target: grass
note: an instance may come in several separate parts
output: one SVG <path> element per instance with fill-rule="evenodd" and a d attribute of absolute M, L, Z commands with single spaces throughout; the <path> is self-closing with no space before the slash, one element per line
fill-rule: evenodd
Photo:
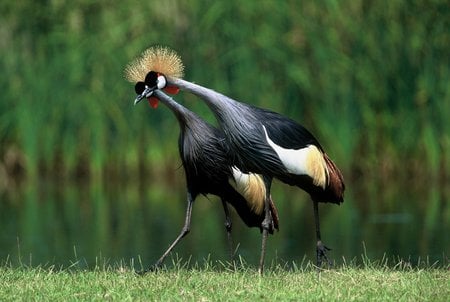
<path fill-rule="evenodd" d="M 273 265 L 267 269 L 263 276 L 258 275 L 257 271 L 243 264 L 235 271 L 228 270 L 226 265 L 220 263 L 214 264 L 206 261 L 201 265 L 189 265 L 177 263 L 158 272 L 139 276 L 131 269 L 125 265 L 99 266 L 92 270 L 60 269 L 53 267 L 24 267 L 14 268 L 4 264 L 0 269 L 0 300 L 41 300 L 64 301 L 68 300 L 167 301 L 334 301 L 446 301 L 450 295 L 450 267 L 436 267 L 431 265 L 421 268 L 414 268 L 401 261 L 391 268 L 381 262 L 365 261 L 364 265 L 346 264 L 319 273 L 309 262 L 289 269 L 286 265 Z"/>

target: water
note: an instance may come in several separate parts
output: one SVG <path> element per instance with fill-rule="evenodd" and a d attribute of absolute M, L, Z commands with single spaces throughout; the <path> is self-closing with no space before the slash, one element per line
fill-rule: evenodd
<path fill-rule="evenodd" d="M 27 183 L 0 193 L 0 261 L 14 266 L 22 264 L 34 266 L 42 265 L 71 266 L 92 268 L 99 264 L 123 262 L 138 269 L 153 264 L 178 234 L 184 222 L 185 202 L 185 190 L 181 175 L 175 182 L 163 181 L 150 181 L 144 184 L 83 184 L 42 182 L 33 184 Z M 414 265 L 419 259 L 430 262 L 448 263 L 450 239 L 449 233 L 450 209 L 448 201 L 450 189 L 443 186 L 428 187 L 409 184 L 366 182 L 347 183 L 345 202 L 340 206 L 329 204 L 321 204 L 320 209 L 323 242 L 333 250 L 328 254 L 335 262 L 358 260 L 365 254 L 374 261 L 383 257 L 408 260 Z M 280 215 L 280 231 L 268 238 L 267 264 L 276 261 L 300 262 L 304 259 L 314 261 L 315 237 L 312 204 L 304 192 L 277 182 L 273 186 L 273 195 Z M 191 231 L 174 250 L 176 256 L 194 263 L 209 258 L 213 260 L 228 260 L 227 245 L 222 206 L 216 197 L 199 197 L 194 206 Z M 233 212 L 233 230 L 234 242 L 239 245 L 238 252 L 250 265 L 257 266 L 260 250 L 260 229 L 246 227 Z M 170 256 L 166 263 L 171 264 Z"/>

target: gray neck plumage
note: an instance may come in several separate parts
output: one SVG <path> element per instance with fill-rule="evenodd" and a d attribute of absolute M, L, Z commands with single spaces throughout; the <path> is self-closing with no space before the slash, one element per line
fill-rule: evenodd
<path fill-rule="evenodd" d="M 236 150 L 243 146 L 252 146 L 257 144 L 259 139 L 264 139 L 264 134 L 261 122 L 255 114 L 252 108 L 245 104 L 234 100 L 226 96 L 211 89 L 180 79 L 168 79 L 168 83 L 176 86 L 183 90 L 191 93 L 202 99 L 209 107 L 216 117 L 220 127 L 228 138 L 228 142 L 235 146 Z"/>
<path fill-rule="evenodd" d="M 160 90 L 154 90 L 154 95 L 172 111 L 176 116 L 178 120 L 184 122 L 185 124 L 186 119 L 192 115 L 193 115 L 193 113 L 185 107 L 178 103 L 172 98 Z"/>
<path fill-rule="evenodd" d="M 176 78 L 168 78 L 168 83 L 174 85 L 178 87 L 182 90 L 189 92 L 203 99 L 206 103 L 216 115 L 221 112 L 229 110 L 236 106 L 240 104 L 226 96 L 213 90 L 187 81 L 182 79 Z M 220 116 L 217 117 L 220 119 Z"/>
<path fill-rule="evenodd" d="M 228 135 L 233 136 L 238 135 L 243 130 L 249 130 L 259 124 L 258 118 L 253 113 L 249 106 L 243 103 L 239 102 L 211 89 L 192 83 L 182 79 L 174 78 L 168 78 L 168 83 L 176 86 L 182 90 L 196 95 L 204 101 L 215 115 L 223 131 Z"/>

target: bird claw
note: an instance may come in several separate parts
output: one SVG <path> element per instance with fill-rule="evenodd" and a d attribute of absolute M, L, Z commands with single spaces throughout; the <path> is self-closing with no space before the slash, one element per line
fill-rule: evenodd
<path fill-rule="evenodd" d="M 317 257 L 317 265 L 319 269 L 320 267 L 321 269 L 323 260 L 324 260 L 329 264 L 327 265 L 332 266 L 332 262 L 329 259 L 326 254 L 326 252 L 332 250 L 326 246 L 320 241 L 319 242 L 318 240 L 316 249 Z"/>
<path fill-rule="evenodd" d="M 146 275 L 148 273 L 156 273 L 160 271 L 161 267 L 157 265 L 153 265 L 148 268 L 149 269 L 138 271 L 136 273 L 137 275 L 142 276 Z"/>
<path fill-rule="evenodd" d="M 276 228 L 275 225 L 274 221 L 270 215 L 270 219 L 264 219 L 262 223 L 260 228 L 261 232 L 265 229 L 266 230 L 267 230 L 269 234 L 273 234 Z"/>

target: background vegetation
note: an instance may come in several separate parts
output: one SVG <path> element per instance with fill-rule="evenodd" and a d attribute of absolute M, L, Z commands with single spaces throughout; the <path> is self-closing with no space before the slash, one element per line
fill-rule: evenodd
<path fill-rule="evenodd" d="M 383 179 L 415 179 L 420 183 L 448 179 L 450 168 L 450 99 L 449 39 L 450 17 L 448 2 L 443 0 L 393 1 L 178 1 L 122 1 L 111 5 L 109 1 L 3 1 L 0 5 L 0 66 L 2 73 L 0 80 L 0 183 L 4 186 L 13 178 L 26 175 L 31 180 L 43 177 L 62 179 L 127 179 L 155 172 L 161 174 L 179 163 L 175 137 L 179 129 L 169 111 L 161 108 L 154 112 L 142 107 L 133 108 L 134 88 L 123 79 L 123 67 L 144 49 L 157 44 L 170 46 L 180 54 L 186 66 L 186 79 L 197 82 L 243 101 L 276 110 L 302 123 L 314 133 L 343 170 L 347 179 L 359 177 L 375 177 Z M 187 94 L 181 94 L 176 98 L 212 122 L 212 115 L 203 104 Z"/>

